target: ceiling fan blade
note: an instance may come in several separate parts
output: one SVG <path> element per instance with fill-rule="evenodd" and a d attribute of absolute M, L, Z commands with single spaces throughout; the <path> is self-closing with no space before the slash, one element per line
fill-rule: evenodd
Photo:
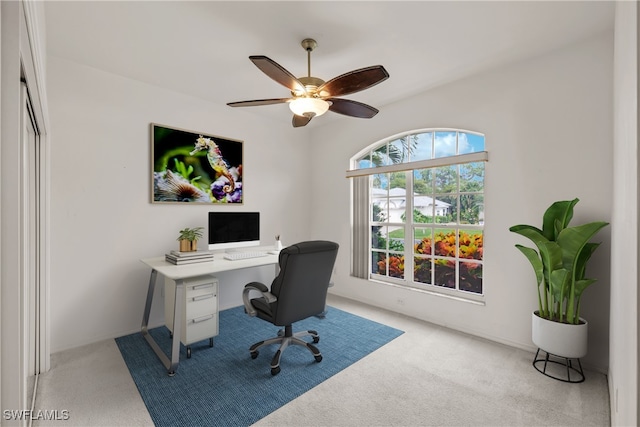
<path fill-rule="evenodd" d="M 292 122 L 294 128 L 297 127 L 301 127 L 306 125 L 311 121 L 311 117 L 302 116 L 296 115 L 294 113 L 293 117 Z"/>
<path fill-rule="evenodd" d="M 285 103 L 291 100 L 288 98 L 278 98 L 276 99 L 271 99 L 253 100 L 233 102 L 227 103 L 228 106 L 235 107 L 259 106 Z"/>
<path fill-rule="evenodd" d="M 318 93 L 326 92 L 333 97 L 351 94 L 371 87 L 389 78 L 389 74 L 382 65 L 377 65 L 355 70 L 341 75 L 330 80 L 318 88 Z"/>
<path fill-rule="evenodd" d="M 292 74 L 280 65 L 266 56 L 256 55 L 248 58 L 264 73 L 269 77 L 292 91 L 298 91 L 306 94 L 306 87 Z"/>
<path fill-rule="evenodd" d="M 331 102 L 329 110 L 333 112 L 353 117 L 362 118 L 372 118 L 380 111 L 366 104 L 351 100 L 338 98 L 330 98 L 326 100 Z"/>

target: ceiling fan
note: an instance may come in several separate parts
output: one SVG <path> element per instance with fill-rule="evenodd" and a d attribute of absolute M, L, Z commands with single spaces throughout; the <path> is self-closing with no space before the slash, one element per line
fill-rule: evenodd
<path fill-rule="evenodd" d="M 269 77 L 287 88 L 291 91 L 292 98 L 283 98 L 267 99 L 233 102 L 226 104 L 232 107 L 258 106 L 284 103 L 288 103 L 291 110 L 294 114 L 292 122 L 293 127 L 301 127 L 307 125 L 312 118 L 324 114 L 327 110 L 352 117 L 363 118 L 372 118 L 378 113 L 378 109 L 359 102 L 338 97 L 367 89 L 389 78 L 389 74 L 382 65 L 366 67 L 345 73 L 326 82 L 319 78 L 311 76 L 311 53 L 317 46 L 317 41 L 308 38 L 301 42 L 302 47 L 307 51 L 308 73 L 306 77 L 297 78 L 283 67 L 266 56 L 259 55 L 248 57 L 257 67 Z"/>

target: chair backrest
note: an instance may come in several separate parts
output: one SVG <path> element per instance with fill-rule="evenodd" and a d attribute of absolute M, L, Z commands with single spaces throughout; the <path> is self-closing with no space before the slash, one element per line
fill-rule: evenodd
<path fill-rule="evenodd" d="M 278 299 L 274 315 L 276 325 L 283 326 L 323 312 L 325 308 L 327 291 L 337 255 L 339 244 L 328 241 L 306 241 L 286 247 L 280 252 L 279 259 L 280 272 L 271 285 L 271 291 Z"/>

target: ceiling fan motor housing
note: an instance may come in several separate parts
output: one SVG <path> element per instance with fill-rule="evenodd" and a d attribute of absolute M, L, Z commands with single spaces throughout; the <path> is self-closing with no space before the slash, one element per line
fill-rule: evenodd
<path fill-rule="evenodd" d="M 328 93 L 323 95 L 324 94 L 317 93 L 317 89 L 325 83 L 325 81 L 319 78 L 315 77 L 300 77 L 298 80 L 304 85 L 308 95 L 313 97 L 326 96 L 330 95 Z M 304 96 L 304 93 L 297 91 L 292 91 L 292 95 L 296 96 L 296 97 L 300 96 Z"/>

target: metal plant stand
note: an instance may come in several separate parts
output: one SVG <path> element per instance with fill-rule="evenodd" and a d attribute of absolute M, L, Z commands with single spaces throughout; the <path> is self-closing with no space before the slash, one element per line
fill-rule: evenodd
<path fill-rule="evenodd" d="M 544 375 L 557 380 L 570 383 L 582 383 L 585 379 L 584 373 L 579 358 L 570 358 L 554 355 L 538 348 L 533 363 L 534 368 Z M 551 369 L 555 372 L 547 372 L 548 363 L 554 364 L 551 366 L 564 366 L 565 369 Z M 544 352 L 547 356 L 538 358 L 540 351 Z M 573 364 L 573 360 L 577 361 L 577 369 Z M 560 372 L 566 373 L 566 378 L 564 375 L 560 375 Z M 573 372 L 574 378 L 570 377 Z M 539 365 L 543 365 L 542 370 Z"/>

